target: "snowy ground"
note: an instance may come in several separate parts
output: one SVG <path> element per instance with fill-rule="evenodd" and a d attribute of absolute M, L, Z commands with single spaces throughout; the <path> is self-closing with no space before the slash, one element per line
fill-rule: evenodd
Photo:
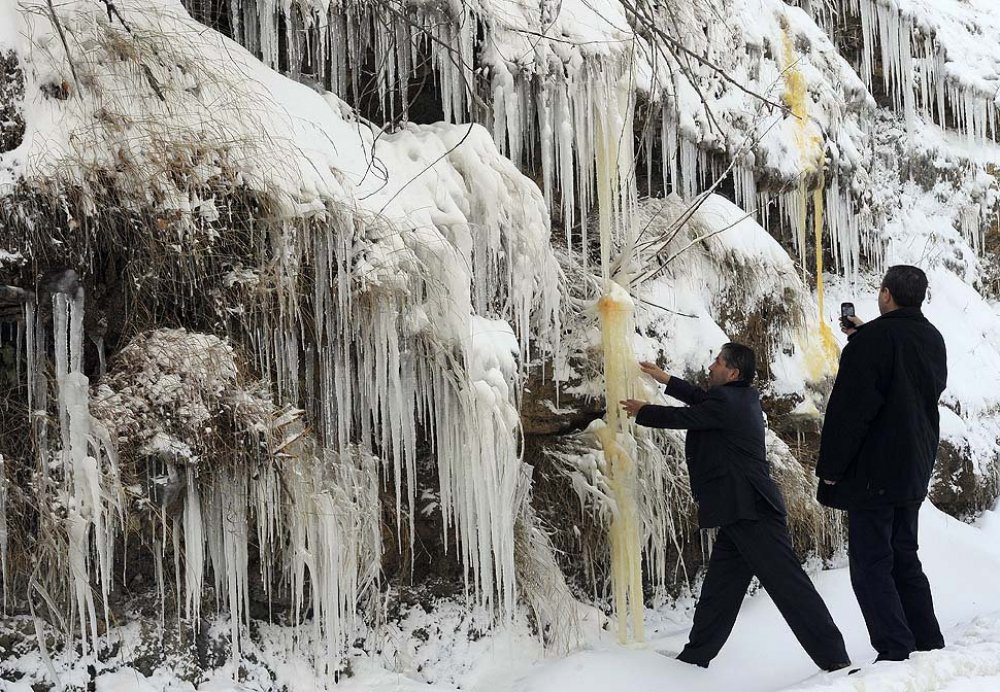
<path fill-rule="evenodd" d="M 666 608 L 647 612 L 648 646 L 620 647 L 605 633 L 587 649 L 562 658 L 543 658 L 539 644 L 521 627 L 471 640 L 461 607 L 443 608 L 428 616 L 418 609 L 395 632 L 396 646 L 388 645 L 394 635 L 386 635 L 382 659 L 353 659 L 354 676 L 329 689 L 345 692 L 387 692 L 472 690 L 478 692 L 583 692 L 683 690 L 687 692 L 715 691 L 828 690 L 987 692 L 1000 689 L 1000 590 L 995 579 L 1000 570 L 1000 510 L 987 513 L 973 526 L 960 523 L 926 503 L 922 515 L 922 557 L 934 590 L 938 613 L 949 646 L 941 651 L 915 654 L 909 662 L 872 664 L 873 656 L 845 567 L 818 573 L 813 577 L 845 635 L 850 655 L 861 670 L 856 675 L 819 673 L 794 640 L 767 595 L 761 591 L 747 599 L 730 641 L 708 671 L 674 661 L 671 656 L 683 646 L 690 623 L 690 610 Z M 196 688 L 165 675 L 147 679 L 130 668 L 97 676 L 96 692 L 206 691 L 223 692 L 269 689 L 253 679 L 236 685 L 222 673 Z M 277 679 L 273 682 L 295 692 L 325 689 L 304 663 L 274 657 L 281 645 L 264 635 L 261 652 Z M 0 683 L 3 692 L 30 692 L 26 677 L 17 683 Z"/>
<path fill-rule="evenodd" d="M 665 622 L 656 628 L 649 649 L 629 651 L 614 647 L 603 647 L 573 655 L 563 660 L 539 665 L 511 683 L 509 689 L 519 692 L 541 692 L 545 690 L 571 690 L 581 692 L 615 689 L 639 691 L 673 689 L 689 691 L 738 690 L 745 692 L 772 690 L 951 690 L 1000 690 L 1000 593 L 995 582 L 1000 563 L 1000 514 L 991 511 L 975 528 L 950 518 L 927 504 L 922 515 L 922 556 L 935 593 L 938 613 L 949 646 L 944 651 L 915 654 L 909 662 L 872 664 L 875 654 L 870 647 L 861 615 L 853 596 L 846 567 L 821 573 L 814 579 L 843 632 L 852 658 L 862 671 L 849 677 L 845 671 L 832 674 L 818 673 L 785 626 L 771 600 L 763 592 L 747 599 L 730 641 L 708 671 L 697 670 L 656 653 L 677 653 L 686 641 L 688 622 Z"/>

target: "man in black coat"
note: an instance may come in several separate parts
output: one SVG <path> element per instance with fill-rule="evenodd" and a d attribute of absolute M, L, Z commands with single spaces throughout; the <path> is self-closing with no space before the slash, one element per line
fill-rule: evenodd
<path fill-rule="evenodd" d="M 933 608 L 930 587 L 917 554 L 918 513 L 928 489 L 939 440 L 938 400 L 946 385 L 947 367 L 945 344 L 940 333 L 919 310 L 926 294 L 927 280 L 923 270 L 902 264 L 888 269 L 877 297 L 881 316 L 866 325 L 854 317 L 852 327 L 843 328 L 850 338 L 842 353 L 839 370 L 827 408 L 816 472 L 820 479 L 818 498 L 823 504 L 848 511 L 849 562 L 852 584 L 879 660 L 904 660 L 913 651 L 943 648 L 945 644 Z"/>
<path fill-rule="evenodd" d="M 751 386 L 755 371 L 755 353 L 745 345 L 726 343 L 709 369 L 709 390 L 704 390 L 669 375 L 651 363 L 640 363 L 642 370 L 666 386 L 666 393 L 689 406 L 685 407 L 658 406 L 635 400 L 621 401 L 623 408 L 643 426 L 688 430 L 685 449 L 692 493 L 698 505 L 701 528 L 719 527 L 695 613 L 693 627 L 679 660 L 705 667 L 716 656 L 731 633 L 751 579 L 755 574 L 810 657 L 823 670 L 837 670 L 850 664 L 844 642 L 823 601 L 804 572 L 792 548 L 782 496 L 770 475 L 766 454 L 764 419 L 757 390 Z"/>

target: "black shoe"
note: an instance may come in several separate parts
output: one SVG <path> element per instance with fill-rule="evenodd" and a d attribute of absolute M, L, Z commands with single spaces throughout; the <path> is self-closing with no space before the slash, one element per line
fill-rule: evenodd
<path fill-rule="evenodd" d="M 851 665 L 850 661 L 844 661 L 827 665 L 822 668 L 825 672 L 834 672 L 848 667 Z"/>
<path fill-rule="evenodd" d="M 898 654 L 879 654 L 873 663 L 878 663 L 888 661 L 901 661 L 908 660 L 909 656 L 909 653 L 902 653 Z"/>
<path fill-rule="evenodd" d="M 690 660 L 685 657 L 683 652 L 677 656 L 676 659 L 677 660 L 706 669 L 709 667 L 709 663 L 704 661 Z"/>

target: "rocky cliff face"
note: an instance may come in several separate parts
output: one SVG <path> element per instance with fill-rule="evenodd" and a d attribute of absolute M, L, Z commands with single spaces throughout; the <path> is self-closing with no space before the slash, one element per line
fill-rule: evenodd
<path fill-rule="evenodd" d="M 998 483 L 1000 324 L 995 308 L 998 201 L 997 89 L 1000 55 L 976 37 L 1000 30 L 1000 13 L 987 2 L 754 2 L 469 4 L 198 2 L 39 3 L 0 0 L 0 283 L 20 289 L 0 292 L 1 380 L 12 383 L 0 405 L 0 517 L 5 605 L 15 613 L 40 608 L 67 657 L 73 637 L 95 643 L 140 592 L 155 616 L 181 619 L 180 637 L 201 631 L 203 601 L 231 614 L 223 640 L 232 659 L 260 644 L 260 618 L 290 624 L 299 645 L 326 674 L 350 665 L 351 645 L 385 625 L 385 600 L 464 592 L 502 621 L 525 617 L 553 650 L 574 646 L 610 595 L 609 527 L 617 512 L 608 461 L 595 433 L 606 414 L 598 300 L 614 280 L 635 305 L 633 351 L 695 381 L 724 341 L 743 340 L 758 349 L 773 471 L 788 496 L 796 544 L 805 556 L 830 557 L 843 540 L 839 520 L 815 504 L 812 465 L 839 344 L 831 326 L 841 299 L 871 317 L 879 274 L 891 263 L 918 263 L 932 280 L 927 315 L 946 333 L 951 381 L 942 403 L 942 449 L 931 498 L 956 516 L 970 516 L 995 502 Z M 695 582 L 704 540 L 695 529 L 678 434 L 629 432 L 647 596 L 678 595 Z"/>

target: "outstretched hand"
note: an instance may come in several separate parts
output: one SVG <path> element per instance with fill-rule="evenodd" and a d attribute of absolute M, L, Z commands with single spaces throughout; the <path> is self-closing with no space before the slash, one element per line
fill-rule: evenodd
<path fill-rule="evenodd" d="M 624 409 L 628 416 L 632 417 L 636 416 L 640 409 L 647 405 L 647 402 L 633 399 L 619 401 L 623 409 Z"/>
<path fill-rule="evenodd" d="M 645 361 L 639 363 L 640 370 L 644 373 L 648 375 L 661 384 L 667 384 L 671 376 L 666 372 L 653 363 Z"/>

